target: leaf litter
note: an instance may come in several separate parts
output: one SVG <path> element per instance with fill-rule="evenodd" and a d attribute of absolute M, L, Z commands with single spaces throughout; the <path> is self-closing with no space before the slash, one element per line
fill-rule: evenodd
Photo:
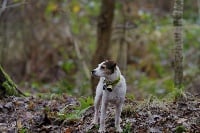
<path fill-rule="evenodd" d="M 97 133 L 99 126 L 91 124 L 94 113 L 94 109 L 93 106 L 89 106 L 88 108 L 83 111 L 78 111 L 74 109 L 81 104 L 78 99 L 74 97 L 64 95 L 50 99 L 46 99 L 35 97 L 14 97 L 14 96 L 3 99 L 0 100 L 0 132 L 8 132 L 12 133 L 17 132 L 27 132 L 36 133 L 40 132 L 61 133 Z M 191 96 L 187 96 L 187 99 L 185 98 L 172 102 L 162 102 L 158 100 L 152 100 L 140 102 L 127 98 L 121 115 L 122 119 L 121 124 L 125 133 L 131 133 L 135 132 L 138 133 L 149 132 L 153 133 L 174 132 L 180 133 L 181 132 L 189 132 L 200 133 L 200 99 Z M 108 109 L 107 113 L 106 124 L 106 128 L 107 132 L 111 133 L 115 133 L 114 122 L 114 108 L 111 104 Z M 81 112 L 81 114 L 77 115 L 75 114 Z"/>

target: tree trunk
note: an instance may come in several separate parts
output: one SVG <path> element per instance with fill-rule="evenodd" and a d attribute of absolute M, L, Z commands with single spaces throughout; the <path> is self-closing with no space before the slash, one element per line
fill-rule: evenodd
<path fill-rule="evenodd" d="M 200 0 L 197 0 L 198 13 L 198 18 L 197 22 L 200 26 Z"/>
<path fill-rule="evenodd" d="M 20 96 L 24 95 L 21 91 L 17 89 L 16 85 L 4 71 L 0 65 L 0 98 L 3 98 L 7 96 L 12 96 L 12 95 L 16 96 Z"/>
<path fill-rule="evenodd" d="M 96 50 L 92 59 L 92 66 L 93 68 L 97 66 L 97 64 L 104 60 L 109 58 L 108 51 L 110 47 L 110 42 L 112 27 L 112 23 L 114 15 L 115 4 L 115 0 L 102 0 L 101 10 L 100 14 L 98 18 L 97 33 L 97 46 Z M 93 96 L 94 96 L 95 92 L 95 90 L 98 80 L 93 77 L 92 76 L 91 80 Z"/>
<path fill-rule="evenodd" d="M 174 51 L 175 53 L 174 68 L 175 66 L 174 71 L 174 81 L 175 87 L 180 88 L 182 87 L 183 73 L 183 57 L 182 52 L 183 46 L 182 29 L 182 22 L 183 8 L 184 0 L 175 0 L 174 7 L 173 16 L 173 20 L 174 18 L 173 23 L 175 28 L 174 35 L 175 43 L 175 47 Z"/>

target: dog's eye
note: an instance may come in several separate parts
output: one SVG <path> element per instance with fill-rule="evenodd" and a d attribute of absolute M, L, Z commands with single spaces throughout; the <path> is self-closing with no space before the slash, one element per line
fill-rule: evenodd
<path fill-rule="evenodd" d="M 102 66 L 99 68 L 104 69 L 105 69 L 105 66 Z"/>

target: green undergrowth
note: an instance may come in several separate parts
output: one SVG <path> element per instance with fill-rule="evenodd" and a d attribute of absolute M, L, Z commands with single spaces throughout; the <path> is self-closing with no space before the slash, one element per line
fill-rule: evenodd
<path fill-rule="evenodd" d="M 125 128 L 124 128 L 122 133 L 132 133 L 131 124 L 130 123 L 126 123 Z"/>
<path fill-rule="evenodd" d="M 85 112 L 87 110 L 92 106 L 93 106 L 93 98 L 91 97 L 83 97 L 77 98 L 63 94 L 64 95 L 57 94 L 47 93 L 49 94 L 38 93 L 36 96 L 36 97 L 44 99 L 51 101 L 52 100 L 56 100 L 60 101 L 61 100 L 63 101 L 65 97 L 68 97 L 73 99 L 75 98 L 75 104 L 73 101 L 71 104 L 68 104 L 66 105 L 57 112 L 52 112 L 52 110 L 48 107 L 45 108 L 45 111 L 48 115 L 61 121 L 75 121 L 80 119 L 81 117 Z"/>
<path fill-rule="evenodd" d="M 134 99 L 134 96 L 130 95 L 130 94 L 126 97 L 127 101 L 124 106 L 123 109 L 122 116 L 128 116 L 137 117 L 137 113 L 136 113 L 138 109 L 141 110 L 139 109 L 143 110 L 144 108 L 148 109 L 156 107 L 157 109 L 157 107 L 168 110 L 166 105 L 167 105 L 182 99 L 187 99 L 187 93 L 185 93 L 183 89 L 173 88 L 173 91 L 166 96 L 162 98 L 152 95 L 150 95 L 146 98 L 144 100 L 138 101 Z"/>
<path fill-rule="evenodd" d="M 127 103 L 125 103 L 125 105 L 123 109 L 123 113 L 125 113 L 125 115 L 134 115 L 135 113 L 134 107 L 135 108 L 142 108 L 150 106 L 148 105 L 155 106 L 162 106 L 162 107 L 166 104 L 171 103 L 177 101 L 181 99 L 187 99 L 187 95 L 188 95 L 184 90 L 184 88 L 177 88 L 173 87 L 175 88 L 171 88 L 172 91 L 163 97 L 159 97 L 151 94 L 147 96 L 144 100 L 137 101 L 134 96 L 133 94 L 127 94 L 126 99 L 127 99 Z"/>
<path fill-rule="evenodd" d="M 61 94 L 51 93 L 38 93 L 37 92 L 36 97 L 44 99 L 52 100 L 62 98 L 62 95 Z"/>
<path fill-rule="evenodd" d="M 93 105 L 93 98 L 89 97 L 84 98 L 82 97 L 78 99 L 79 103 L 79 105 L 76 105 L 71 108 L 73 108 L 72 112 L 66 112 L 67 108 L 68 107 L 65 107 L 57 113 L 57 114 L 60 119 L 67 120 L 75 120 L 80 119 L 83 113 L 89 108 Z"/>
<path fill-rule="evenodd" d="M 18 133 L 27 133 L 28 131 L 28 129 L 24 128 L 22 128 L 18 130 Z"/>
<path fill-rule="evenodd" d="M 185 95 L 184 88 L 178 88 L 174 87 L 172 92 L 168 94 L 165 98 L 166 99 L 169 101 L 175 101 L 182 97 L 185 97 L 186 93 Z"/>

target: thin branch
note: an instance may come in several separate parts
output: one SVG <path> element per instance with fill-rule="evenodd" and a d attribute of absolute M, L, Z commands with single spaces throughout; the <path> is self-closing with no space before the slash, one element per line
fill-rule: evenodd
<path fill-rule="evenodd" d="M 8 8 L 11 8 L 19 6 L 25 4 L 29 3 L 27 2 L 25 2 L 25 0 L 24 1 L 24 2 L 14 4 L 10 5 L 7 5 L 8 1 L 7 0 L 3 0 L 2 7 L 1 5 L 0 12 L 0 17 L 4 11 Z"/>
<path fill-rule="evenodd" d="M 0 10 L 0 17 L 4 11 L 5 11 L 7 3 L 7 0 L 3 0 L 2 6 Z"/>
<path fill-rule="evenodd" d="M 5 8 L 11 8 L 19 6 L 25 4 L 29 3 L 27 2 L 20 2 L 22 3 L 11 4 L 13 5 L 9 5 Z"/>
<path fill-rule="evenodd" d="M 83 58 L 80 51 L 79 46 L 76 40 L 74 38 L 73 43 L 75 48 L 75 52 L 76 52 L 78 58 L 82 64 L 83 69 L 85 73 L 85 75 L 89 80 L 90 78 L 90 72 L 86 63 L 83 59 Z"/>

